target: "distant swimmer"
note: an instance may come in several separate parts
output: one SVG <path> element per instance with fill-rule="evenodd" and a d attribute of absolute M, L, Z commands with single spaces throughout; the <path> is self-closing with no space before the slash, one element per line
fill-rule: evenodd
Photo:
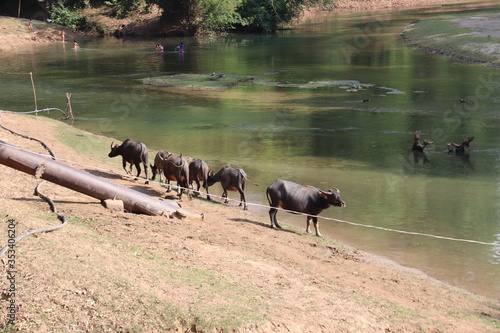
<path fill-rule="evenodd" d="M 73 49 L 79 49 L 80 48 L 78 43 L 76 39 L 75 39 L 73 43 Z"/>
<path fill-rule="evenodd" d="M 176 46 L 175 50 L 179 52 L 180 53 L 184 53 L 185 47 L 184 42 L 183 44 L 182 40 L 178 46 Z"/>
<path fill-rule="evenodd" d="M 164 49 L 164 47 L 160 44 L 159 43 L 155 45 L 155 50 L 158 51 L 163 51 Z"/>

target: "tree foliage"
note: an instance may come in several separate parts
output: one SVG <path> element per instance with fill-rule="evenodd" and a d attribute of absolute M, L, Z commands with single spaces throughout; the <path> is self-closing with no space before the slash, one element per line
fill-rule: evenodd
<path fill-rule="evenodd" d="M 89 7 L 108 6 L 116 16 L 122 18 L 127 17 L 146 5 L 156 4 L 163 10 L 162 19 L 167 24 L 177 25 L 186 31 L 195 33 L 218 32 L 232 30 L 273 31 L 297 18 L 306 9 L 313 7 L 324 7 L 332 5 L 334 0 L 35 0 L 44 4 L 49 10 L 51 17 L 59 23 L 76 29 L 83 23 L 78 10 Z M 14 0 L 4 0 L 8 2 L 14 2 Z"/>
<path fill-rule="evenodd" d="M 61 3 L 58 3 L 50 8 L 50 12 L 52 19 L 57 23 L 66 26 L 74 31 L 79 30 L 84 30 L 83 28 L 85 20 L 83 16 L 73 9 L 68 7 Z"/>
<path fill-rule="evenodd" d="M 305 9 L 313 7 L 320 7 L 325 8 L 333 5 L 333 0 L 147 0 L 156 3 L 164 10 L 163 17 L 170 22 L 176 22 L 192 28 L 197 31 L 203 30 L 216 31 L 231 29 L 261 31 L 273 31 L 279 28 L 280 25 L 290 23 L 293 19 L 298 17 Z"/>

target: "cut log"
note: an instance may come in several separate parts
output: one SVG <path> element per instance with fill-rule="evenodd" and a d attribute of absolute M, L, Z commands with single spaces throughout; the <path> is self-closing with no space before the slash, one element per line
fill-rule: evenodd
<path fill-rule="evenodd" d="M 123 201 L 125 209 L 131 212 L 148 214 L 149 215 L 163 215 L 179 217 L 187 216 L 202 218 L 203 215 L 192 213 L 188 214 L 176 204 L 154 198 L 142 193 L 114 183 L 78 169 L 73 168 L 48 158 L 19 148 L 2 141 L 0 141 L 0 163 L 15 169 L 73 190 L 103 201 L 109 199 L 119 200 Z"/>

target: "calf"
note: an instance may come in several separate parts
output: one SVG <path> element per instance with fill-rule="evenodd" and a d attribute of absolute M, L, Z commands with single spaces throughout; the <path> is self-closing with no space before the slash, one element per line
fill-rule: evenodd
<path fill-rule="evenodd" d="M 328 191 L 324 191 L 312 186 L 305 185 L 300 185 L 289 181 L 278 179 L 268 187 L 266 192 L 269 203 L 271 207 L 269 213 L 271 221 L 271 228 L 275 227 L 282 229 L 276 218 L 278 207 L 295 212 L 307 214 L 307 223 L 306 232 L 309 233 L 310 221 L 312 218 L 316 232 L 316 236 L 321 237 L 317 219 L 317 215 L 323 210 L 332 205 L 342 207 L 346 206 L 345 202 L 341 199 L 339 190 L 335 188 Z"/>
<path fill-rule="evenodd" d="M 247 208 L 244 191 L 245 187 L 245 181 L 248 180 L 247 176 L 243 169 L 240 169 L 229 166 L 223 166 L 217 173 L 213 175 L 209 175 L 207 182 L 207 186 L 211 186 L 217 182 L 220 182 L 223 189 L 222 197 L 225 198 L 224 203 L 229 203 L 228 198 L 227 191 L 238 191 L 240 194 L 240 202 L 239 206 L 243 205 L 245 211 Z"/>
<path fill-rule="evenodd" d="M 191 185 L 193 181 L 196 183 L 197 187 L 196 191 L 199 195 L 200 185 L 200 181 L 203 181 L 203 187 L 205 188 L 207 195 L 207 200 L 211 200 L 210 196 L 208 193 L 208 184 L 207 182 L 209 174 L 209 169 L 207 163 L 200 159 L 194 158 L 189 164 L 189 184 Z"/>
<path fill-rule="evenodd" d="M 141 142 L 135 141 L 130 139 L 126 139 L 121 145 L 114 145 L 114 141 L 111 145 L 111 152 L 107 155 L 110 157 L 114 157 L 120 155 L 122 156 L 122 163 L 123 167 L 127 174 L 131 175 L 132 171 L 132 165 L 135 165 L 137 170 L 137 177 L 139 177 L 141 170 L 140 164 L 142 163 L 144 167 L 146 178 L 146 184 L 149 184 L 148 177 L 148 150 L 145 144 Z M 126 167 L 126 163 L 130 163 L 130 171 L 128 171 Z"/>

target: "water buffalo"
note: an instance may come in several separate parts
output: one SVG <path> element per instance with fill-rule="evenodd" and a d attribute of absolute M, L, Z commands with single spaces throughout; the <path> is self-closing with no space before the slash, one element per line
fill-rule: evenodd
<path fill-rule="evenodd" d="M 170 190 L 170 181 L 176 181 L 178 186 L 178 195 L 180 199 L 184 189 L 188 189 L 189 173 L 189 167 L 188 163 L 182 155 L 171 154 L 165 158 L 158 156 L 161 161 L 161 169 L 162 169 L 168 185 L 167 192 L 171 191 Z"/>
<path fill-rule="evenodd" d="M 454 150 L 456 154 L 464 154 L 466 148 L 470 148 L 470 142 L 471 142 L 477 137 L 475 136 L 470 136 L 462 141 L 460 144 L 452 143 L 448 143 L 447 145 L 449 152 L 453 152 L 453 147 L 455 148 Z"/>
<path fill-rule="evenodd" d="M 414 138 L 412 147 L 412 151 L 414 156 L 414 166 L 417 167 L 422 164 L 427 164 L 429 161 L 427 157 L 424 152 L 424 149 L 429 145 L 434 143 L 434 142 L 426 140 L 425 139 L 422 143 L 420 140 L 420 136 L 421 132 L 422 131 L 418 130 L 414 132 Z"/>
<path fill-rule="evenodd" d="M 278 179 L 268 187 L 266 192 L 269 203 L 271 207 L 269 213 L 271 221 L 271 228 L 281 228 L 276 219 L 277 207 L 296 212 L 307 214 L 307 225 L 306 232 L 309 233 L 310 221 L 312 218 L 316 232 L 316 236 L 321 237 L 319 230 L 318 222 L 316 216 L 323 210 L 332 205 L 342 207 L 346 206 L 345 202 L 341 199 L 339 190 L 335 188 L 328 191 L 324 191 L 312 186 L 305 185 L 300 185 L 290 181 Z"/>
<path fill-rule="evenodd" d="M 127 174 L 131 175 L 132 171 L 132 165 L 135 165 L 137 170 L 137 177 L 139 177 L 141 170 L 140 164 L 143 163 L 146 177 L 146 184 L 149 184 L 148 175 L 148 150 L 145 144 L 141 142 L 135 141 L 130 139 L 126 139 L 121 145 L 115 145 L 114 142 L 111 145 L 111 152 L 107 155 L 110 157 L 114 157 L 120 155 L 122 156 L 123 167 Z M 126 168 L 126 162 L 130 163 L 130 172 Z"/>
<path fill-rule="evenodd" d="M 156 174 L 159 174 L 159 179 L 160 183 L 162 181 L 163 165 L 163 160 L 173 154 L 167 151 L 161 150 L 156 155 L 154 161 L 154 165 L 150 165 L 152 172 L 152 180 L 156 179 Z"/>
<path fill-rule="evenodd" d="M 206 162 L 200 159 L 196 158 L 189 163 L 189 180 L 190 186 L 194 180 L 197 186 L 196 190 L 199 195 L 200 185 L 200 181 L 203 181 L 203 187 L 205 188 L 207 195 L 207 200 L 211 200 L 210 196 L 208 193 L 208 186 L 207 182 L 209 174 L 209 168 Z"/>
<path fill-rule="evenodd" d="M 423 152 L 426 146 L 430 144 L 433 144 L 434 142 L 426 140 L 425 140 L 422 142 L 420 142 L 420 136 L 421 132 L 422 131 L 418 130 L 414 132 L 414 141 L 412 147 L 412 151 L 414 151 Z"/>
<path fill-rule="evenodd" d="M 207 180 L 207 186 L 211 186 L 217 182 L 220 182 L 223 189 L 222 197 L 227 199 L 223 202 L 228 204 L 228 196 L 227 191 L 238 191 L 240 194 L 240 202 L 239 206 L 244 205 L 244 210 L 246 210 L 247 206 L 245 197 L 244 193 L 245 185 L 246 180 L 248 180 L 247 176 L 243 169 L 236 168 L 226 165 L 221 168 L 216 174 L 210 175 Z"/>

